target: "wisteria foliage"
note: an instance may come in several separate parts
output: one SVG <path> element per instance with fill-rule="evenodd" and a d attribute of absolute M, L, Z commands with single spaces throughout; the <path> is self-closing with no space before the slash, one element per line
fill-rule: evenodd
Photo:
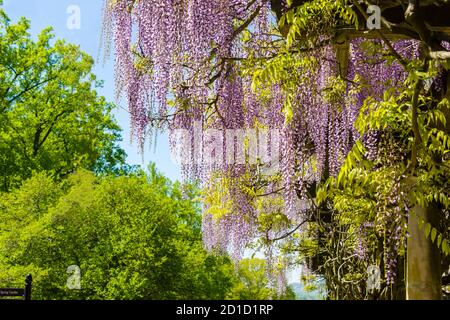
<path fill-rule="evenodd" d="M 170 133 L 184 128 L 194 137 L 195 123 L 200 123 L 202 130 L 213 128 L 225 133 L 225 129 L 244 129 L 255 128 L 278 129 L 281 133 L 279 148 L 281 162 L 279 171 L 258 191 L 263 194 L 281 193 L 283 201 L 282 210 L 291 221 L 298 223 L 305 211 L 297 205 L 299 200 L 308 198 L 307 187 L 331 175 L 336 175 L 347 154 L 357 139 L 361 138 L 366 146 L 369 158 L 376 153 L 378 137 L 376 131 L 360 137 L 354 125 L 364 100 L 369 96 L 380 100 L 385 89 L 402 85 L 406 75 L 398 63 L 385 63 L 383 56 L 370 55 L 364 47 L 362 38 L 352 40 L 346 81 L 338 80 L 342 90 L 335 96 L 338 65 L 333 44 L 326 45 L 307 53 L 315 61 L 308 70 L 295 70 L 304 76 L 289 93 L 281 81 L 270 81 L 261 86 L 255 86 L 251 74 L 241 71 L 250 69 L 248 61 L 270 60 L 270 43 L 277 39 L 277 27 L 270 13 L 270 0 L 107 0 L 105 4 L 104 21 L 105 39 L 112 38 L 115 46 L 117 94 L 126 98 L 131 116 L 134 135 L 142 144 L 150 127 L 166 125 Z M 226 144 L 215 150 L 222 150 L 224 161 L 219 165 L 206 164 L 190 150 L 185 150 L 190 159 L 182 168 L 186 178 L 200 178 L 210 190 L 218 187 L 214 176 L 219 171 L 227 180 L 228 191 L 222 193 L 222 203 L 227 203 L 227 209 L 218 215 L 206 205 L 203 224 L 205 244 L 209 249 L 231 250 L 235 258 L 239 259 L 258 231 L 256 222 L 264 210 L 254 203 L 255 199 L 241 184 L 255 170 L 255 166 L 227 163 Z M 401 55 L 412 59 L 417 53 L 417 44 L 411 41 L 399 41 L 393 45 Z M 187 147 L 173 133 L 170 138 L 172 148 Z M 211 150 L 211 141 L 201 141 L 199 148 Z M 276 233 L 269 233 L 267 237 L 276 237 Z M 246 33 L 251 35 L 251 42 L 247 38 Z"/>

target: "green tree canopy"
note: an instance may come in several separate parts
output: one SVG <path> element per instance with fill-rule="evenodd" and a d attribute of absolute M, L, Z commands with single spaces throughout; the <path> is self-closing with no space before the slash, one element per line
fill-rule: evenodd
<path fill-rule="evenodd" d="M 295 300 L 295 295 L 290 287 L 283 287 L 279 288 L 275 285 L 270 283 L 271 277 L 268 277 L 267 266 L 266 260 L 257 258 L 248 259 L 248 258 L 240 261 L 237 270 L 237 274 L 238 282 L 233 287 L 229 293 L 227 298 L 239 300 L 259 300 L 280 299 Z"/>
<path fill-rule="evenodd" d="M 111 171 L 124 162 L 125 152 L 119 148 L 117 143 L 120 139 L 120 129 L 112 114 L 113 106 L 95 91 L 102 85 L 92 73 L 93 59 L 78 47 L 61 40 L 54 41 L 51 28 L 44 29 L 34 42 L 29 33 L 30 22 L 23 18 L 13 25 L 4 12 L 0 9 L 0 190 L 7 190 L 19 184 L 21 180 L 30 176 L 33 170 L 39 171 L 47 170 L 57 177 L 63 177 L 78 168 L 85 168 L 98 172 Z"/>
<path fill-rule="evenodd" d="M 208 299 L 223 299 L 235 281 L 233 265 L 227 257 L 209 255 L 202 247 L 200 217 L 195 200 L 196 194 L 194 187 L 185 187 L 183 193 L 178 183 L 173 184 L 151 167 L 148 174 L 140 173 L 120 177 L 110 176 L 100 178 L 87 171 L 80 171 L 62 182 L 56 182 L 45 173 L 36 174 L 18 189 L 0 196 L 0 286 L 21 285 L 25 274 L 32 273 L 34 277 L 34 299 Z M 80 266 L 81 272 L 81 290 L 69 290 L 66 285 L 68 277 L 67 268 L 72 265 Z"/>

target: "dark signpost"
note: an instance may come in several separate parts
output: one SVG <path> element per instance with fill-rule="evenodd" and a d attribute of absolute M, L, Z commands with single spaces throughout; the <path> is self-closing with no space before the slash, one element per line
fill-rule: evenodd
<path fill-rule="evenodd" d="M 31 300 L 32 281 L 32 277 L 31 275 L 27 275 L 25 281 L 25 287 L 23 288 L 0 288 L 0 297 L 22 297 L 24 301 L 25 300 Z"/>

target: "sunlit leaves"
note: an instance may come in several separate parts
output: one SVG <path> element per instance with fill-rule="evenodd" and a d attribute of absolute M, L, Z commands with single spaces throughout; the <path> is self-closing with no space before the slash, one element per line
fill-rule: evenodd
<path fill-rule="evenodd" d="M 287 48 L 292 47 L 294 43 L 298 45 L 309 40 L 315 42 L 319 40 L 319 35 L 323 37 L 331 34 L 335 30 L 338 25 L 357 26 L 357 15 L 350 6 L 346 5 L 346 1 L 315 0 L 313 1 L 308 1 L 297 7 L 286 12 L 279 21 L 280 29 L 288 28 L 286 43 Z"/>
<path fill-rule="evenodd" d="M 0 285 L 10 285 L 12 276 L 22 281 L 25 274 L 32 272 L 34 280 L 34 299 L 207 299 L 222 299 L 234 283 L 233 266 L 226 256 L 211 256 L 206 253 L 201 242 L 200 223 L 201 218 L 194 198 L 197 191 L 183 193 L 179 184 L 173 184 L 151 167 L 147 175 L 142 172 L 120 177 L 109 176 L 98 178 L 88 171 L 81 171 L 58 184 L 45 174 L 35 175 L 19 189 L 0 196 Z M 82 269 L 81 291 L 70 290 L 66 287 L 67 267 L 76 264 Z M 29 212 L 32 203 L 33 212 Z"/>
<path fill-rule="evenodd" d="M 51 28 L 46 28 L 38 34 L 36 42 L 32 40 L 29 34 L 29 22 L 22 18 L 17 24 L 10 24 L 4 21 L 0 23 L 0 151 L 1 184 L 0 190 L 8 190 L 19 185 L 21 180 L 30 176 L 33 170 L 40 171 L 45 170 L 52 171 L 56 177 L 60 177 L 82 167 L 102 172 L 117 169 L 116 164 L 124 164 L 124 151 L 119 148 L 117 143 L 120 138 L 120 129 L 112 116 L 113 105 L 106 102 L 96 91 L 102 84 L 92 73 L 94 62 L 93 58 L 81 51 L 78 46 L 69 44 L 62 40 L 54 40 Z"/>
<path fill-rule="evenodd" d="M 450 251 L 449 240 L 444 238 L 443 234 L 429 223 L 424 223 L 424 221 L 420 219 L 419 223 L 421 224 L 421 231 L 425 233 L 426 238 L 428 239 L 434 244 L 441 250 L 443 254 L 450 256 Z"/>

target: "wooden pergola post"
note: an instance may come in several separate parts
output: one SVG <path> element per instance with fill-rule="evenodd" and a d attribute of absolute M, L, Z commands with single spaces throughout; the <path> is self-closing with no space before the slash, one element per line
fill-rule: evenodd
<path fill-rule="evenodd" d="M 416 205 L 412 214 L 410 214 L 408 225 L 409 237 L 407 241 L 407 263 L 406 296 L 407 300 L 439 300 L 442 298 L 441 279 L 441 260 L 440 251 L 436 244 L 432 243 L 431 239 L 426 237 L 424 227 L 419 227 L 423 220 L 423 225 L 429 222 L 432 226 L 436 226 L 439 222 L 439 211 L 437 207 L 432 205 L 426 208 Z"/>
<path fill-rule="evenodd" d="M 441 287 L 441 258 L 439 248 L 425 235 L 425 231 L 419 227 L 419 221 L 424 224 L 429 223 L 434 227 L 438 227 L 440 220 L 439 215 L 440 211 L 434 204 L 426 208 L 416 205 L 408 221 L 408 229 L 409 237 L 407 242 L 406 293 L 407 300 L 439 300 L 442 298 Z M 345 78 L 348 72 L 348 68 L 350 43 L 348 35 L 342 34 L 337 37 L 335 44 L 336 57 L 341 77 Z M 450 96 L 450 80 L 449 78 L 447 95 Z M 388 35 L 391 39 L 395 35 Z"/>

